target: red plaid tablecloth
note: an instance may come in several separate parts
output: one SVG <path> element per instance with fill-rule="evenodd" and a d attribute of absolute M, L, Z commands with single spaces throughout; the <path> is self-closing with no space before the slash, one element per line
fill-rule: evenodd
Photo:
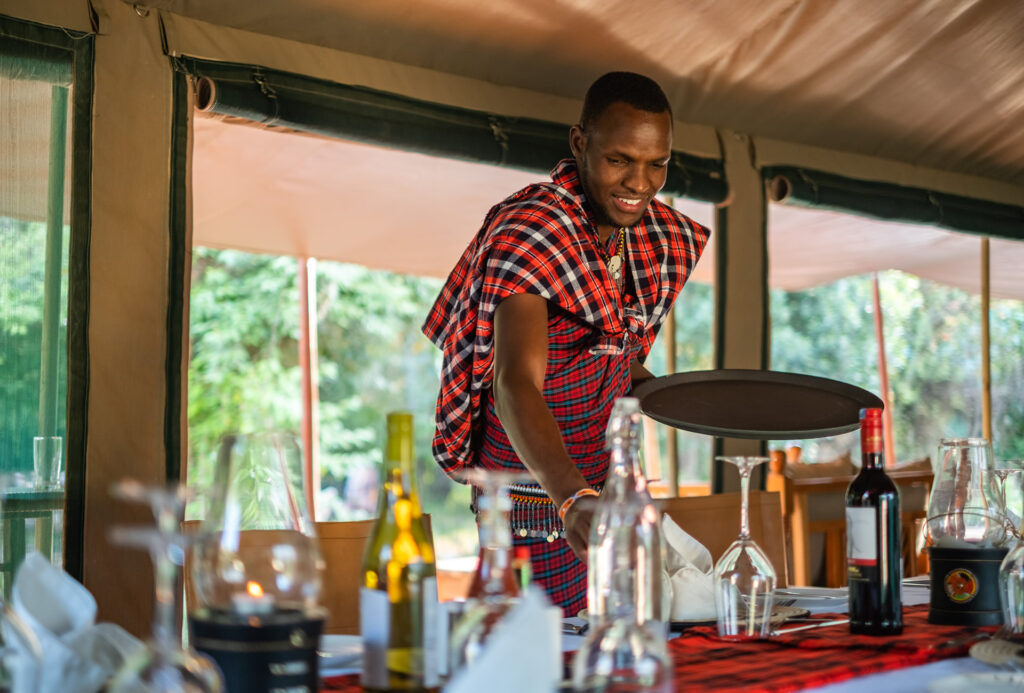
<path fill-rule="evenodd" d="M 904 608 L 904 632 L 898 636 L 882 637 L 851 635 L 846 624 L 797 632 L 766 640 L 739 643 L 720 641 L 712 627 L 692 628 L 668 643 L 675 664 L 674 679 L 676 691 L 707 691 L 757 693 L 782 693 L 822 685 L 869 674 L 924 664 L 941 659 L 966 655 L 971 643 L 959 640 L 976 633 L 995 631 L 995 627 L 938 626 L 927 623 L 927 605 Z M 336 677 L 325 680 L 324 693 L 356 693 L 361 690 L 357 675 Z M 831 615 L 819 613 L 818 618 L 828 619 Z M 845 618 L 837 613 L 834 618 Z"/>

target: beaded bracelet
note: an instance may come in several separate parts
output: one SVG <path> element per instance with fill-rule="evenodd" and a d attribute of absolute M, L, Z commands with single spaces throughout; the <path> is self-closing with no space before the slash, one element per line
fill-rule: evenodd
<path fill-rule="evenodd" d="M 558 511 L 559 519 L 564 521 L 564 518 L 568 511 L 574 503 L 582 497 L 587 496 L 599 496 L 598 492 L 591 488 L 587 487 L 579 490 L 563 502 Z"/>

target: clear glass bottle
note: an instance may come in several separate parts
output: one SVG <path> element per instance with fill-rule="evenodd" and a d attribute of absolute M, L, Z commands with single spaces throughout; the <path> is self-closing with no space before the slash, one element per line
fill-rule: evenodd
<path fill-rule="evenodd" d="M 422 515 L 413 469 L 413 418 L 409 413 L 392 413 L 387 415 L 387 433 L 382 490 L 379 501 L 378 516 L 368 541 L 363 560 L 363 584 L 360 595 L 360 626 L 364 651 L 361 683 L 365 691 L 394 691 L 436 692 L 439 687 L 439 659 L 437 631 L 438 602 L 434 551 Z"/>
<path fill-rule="evenodd" d="M 449 650 L 449 672 L 453 673 L 463 667 L 471 665 L 484 650 L 487 641 L 505 616 L 520 600 L 520 588 L 515 570 L 509 516 L 512 507 L 508 489 L 509 484 L 523 481 L 523 474 L 475 468 L 466 471 L 462 477 L 480 491 L 477 500 L 480 546 L 479 561 L 467 597 L 465 607 L 453 630 Z"/>
<path fill-rule="evenodd" d="M 639 462 L 641 416 L 638 399 L 627 397 L 615 401 L 607 429 L 607 443 L 611 453 L 611 466 L 593 521 L 588 556 L 588 606 L 590 626 L 574 662 L 573 679 L 576 690 L 593 691 L 639 690 L 650 691 L 671 691 L 671 661 L 667 653 L 662 580 L 664 546 L 659 515 L 649 495 Z"/>

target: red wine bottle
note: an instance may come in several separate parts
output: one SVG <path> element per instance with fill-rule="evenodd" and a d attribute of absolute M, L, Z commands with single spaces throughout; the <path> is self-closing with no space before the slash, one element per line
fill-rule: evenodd
<path fill-rule="evenodd" d="M 899 490 L 885 472 L 882 448 L 882 409 L 868 407 L 860 412 L 862 463 L 861 470 L 851 483 L 846 494 L 847 576 L 849 603 L 850 631 L 857 634 L 892 635 L 901 633 L 903 626 L 901 597 L 902 555 Z"/>

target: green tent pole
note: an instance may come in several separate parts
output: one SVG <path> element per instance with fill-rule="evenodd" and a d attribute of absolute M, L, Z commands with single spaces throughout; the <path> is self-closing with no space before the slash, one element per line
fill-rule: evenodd
<path fill-rule="evenodd" d="M 41 350 L 39 412 L 39 436 L 56 436 L 58 354 L 59 350 L 58 335 L 60 312 L 62 241 L 68 90 L 64 87 L 54 86 L 52 90 L 51 107 L 49 170 L 47 213 L 47 229 L 45 249 L 44 299 Z"/>

